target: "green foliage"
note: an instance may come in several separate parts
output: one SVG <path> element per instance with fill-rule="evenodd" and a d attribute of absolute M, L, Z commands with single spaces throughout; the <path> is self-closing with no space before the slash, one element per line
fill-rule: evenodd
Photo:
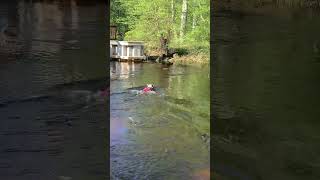
<path fill-rule="evenodd" d="M 189 54 L 188 49 L 184 48 L 176 48 L 175 51 L 177 54 L 177 55 L 181 56 Z"/>
<path fill-rule="evenodd" d="M 174 48 L 186 48 L 192 51 L 194 50 L 198 51 L 209 52 L 210 28 L 210 0 L 188 0 L 188 4 L 187 27 L 185 37 L 179 37 L 181 18 L 182 4 L 182 0 L 111 0 L 111 23 L 116 24 L 118 27 L 119 32 L 125 35 L 124 40 L 132 40 L 145 41 L 146 47 L 148 49 L 156 49 L 160 47 L 160 38 L 163 34 L 169 41 L 169 47 Z"/>
<path fill-rule="evenodd" d="M 122 0 L 112 0 L 110 6 L 111 4 L 110 12 L 110 16 L 111 16 L 110 20 L 110 24 L 112 25 L 116 25 L 120 34 L 123 34 L 127 31 L 129 24 L 127 23 L 131 21 L 128 21 L 129 15 L 128 17 L 127 12 L 125 8 L 122 3 Z"/>

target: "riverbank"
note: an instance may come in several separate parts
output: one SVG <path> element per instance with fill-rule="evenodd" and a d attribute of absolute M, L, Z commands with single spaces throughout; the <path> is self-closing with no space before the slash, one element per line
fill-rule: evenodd
<path fill-rule="evenodd" d="M 210 61 L 210 57 L 209 52 L 205 52 L 204 50 L 200 51 L 198 51 L 182 48 L 177 48 L 169 50 L 172 53 L 169 53 L 168 57 L 168 61 L 174 64 L 183 65 L 209 65 Z M 151 58 L 156 59 L 162 57 L 162 55 L 160 51 L 158 50 L 149 50 L 147 54 L 148 57 L 153 57 Z"/>
<path fill-rule="evenodd" d="M 195 54 L 181 55 L 183 56 L 176 55 L 169 61 L 173 63 L 174 64 L 191 65 L 208 65 L 210 61 L 209 55 L 208 54 L 200 53 L 199 54 Z"/>

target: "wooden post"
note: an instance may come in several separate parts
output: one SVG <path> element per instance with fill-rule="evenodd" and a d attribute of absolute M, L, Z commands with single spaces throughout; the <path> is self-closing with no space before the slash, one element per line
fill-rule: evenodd
<path fill-rule="evenodd" d="M 110 26 L 110 40 L 116 40 L 117 36 L 117 27 L 115 26 Z"/>
<path fill-rule="evenodd" d="M 161 53 L 166 55 L 167 57 L 168 53 L 168 41 L 166 37 L 165 39 L 162 33 L 160 38 L 161 48 Z"/>

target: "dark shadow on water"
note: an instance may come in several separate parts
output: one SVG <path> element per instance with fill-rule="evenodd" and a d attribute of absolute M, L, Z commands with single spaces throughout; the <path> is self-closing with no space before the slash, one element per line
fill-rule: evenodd
<path fill-rule="evenodd" d="M 320 146 L 316 139 L 320 136 L 318 132 L 319 125 L 318 121 L 319 113 L 319 88 L 318 80 L 320 67 L 316 60 L 318 53 L 319 29 L 320 31 L 319 15 L 301 10 L 301 13 L 286 11 L 282 14 L 269 14 L 261 16 L 253 16 L 247 15 L 238 17 L 228 12 L 219 12 L 214 21 L 214 49 L 213 104 L 212 108 L 213 128 L 213 153 L 214 157 L 213 168 L 220 179 L 288 179 L 292 180 L 299 179 L 319 179 L 319 154 L 317 150 Z M 243 177 L 235 177 L 236 174 L 243 174 Z"/>
<path fill-rule="evenodd" d="M 105 22 L 106 8 L 105 2 L 99 1 L 70 0 L 64 1 L 31 1 L 27 0 L 15 1 L 4 0 L 0 2 L 0 132 L 0 179 L 8 180 L 41 179 L 51 180 L 74 179 L 108 179 L 107 160 L 106 154 L 107 146 L 107 116 L 108 98 L 100 98 L 100 91 L 108 86 L 105 42 L 106 26 Z"/>

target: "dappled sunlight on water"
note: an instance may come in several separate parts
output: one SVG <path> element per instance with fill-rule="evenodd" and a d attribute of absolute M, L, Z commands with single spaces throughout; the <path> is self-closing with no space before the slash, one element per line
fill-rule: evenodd
<path fill-rule="evenodd" d="M 127 121 L 124 120 L 119 118 L 111 118 L 110 121 L 111 122 L 110 125 L 110 131 L 111 143 L 114 140 L 116 140 L 120 138 L 128 131 L 127 125 Z"/>

